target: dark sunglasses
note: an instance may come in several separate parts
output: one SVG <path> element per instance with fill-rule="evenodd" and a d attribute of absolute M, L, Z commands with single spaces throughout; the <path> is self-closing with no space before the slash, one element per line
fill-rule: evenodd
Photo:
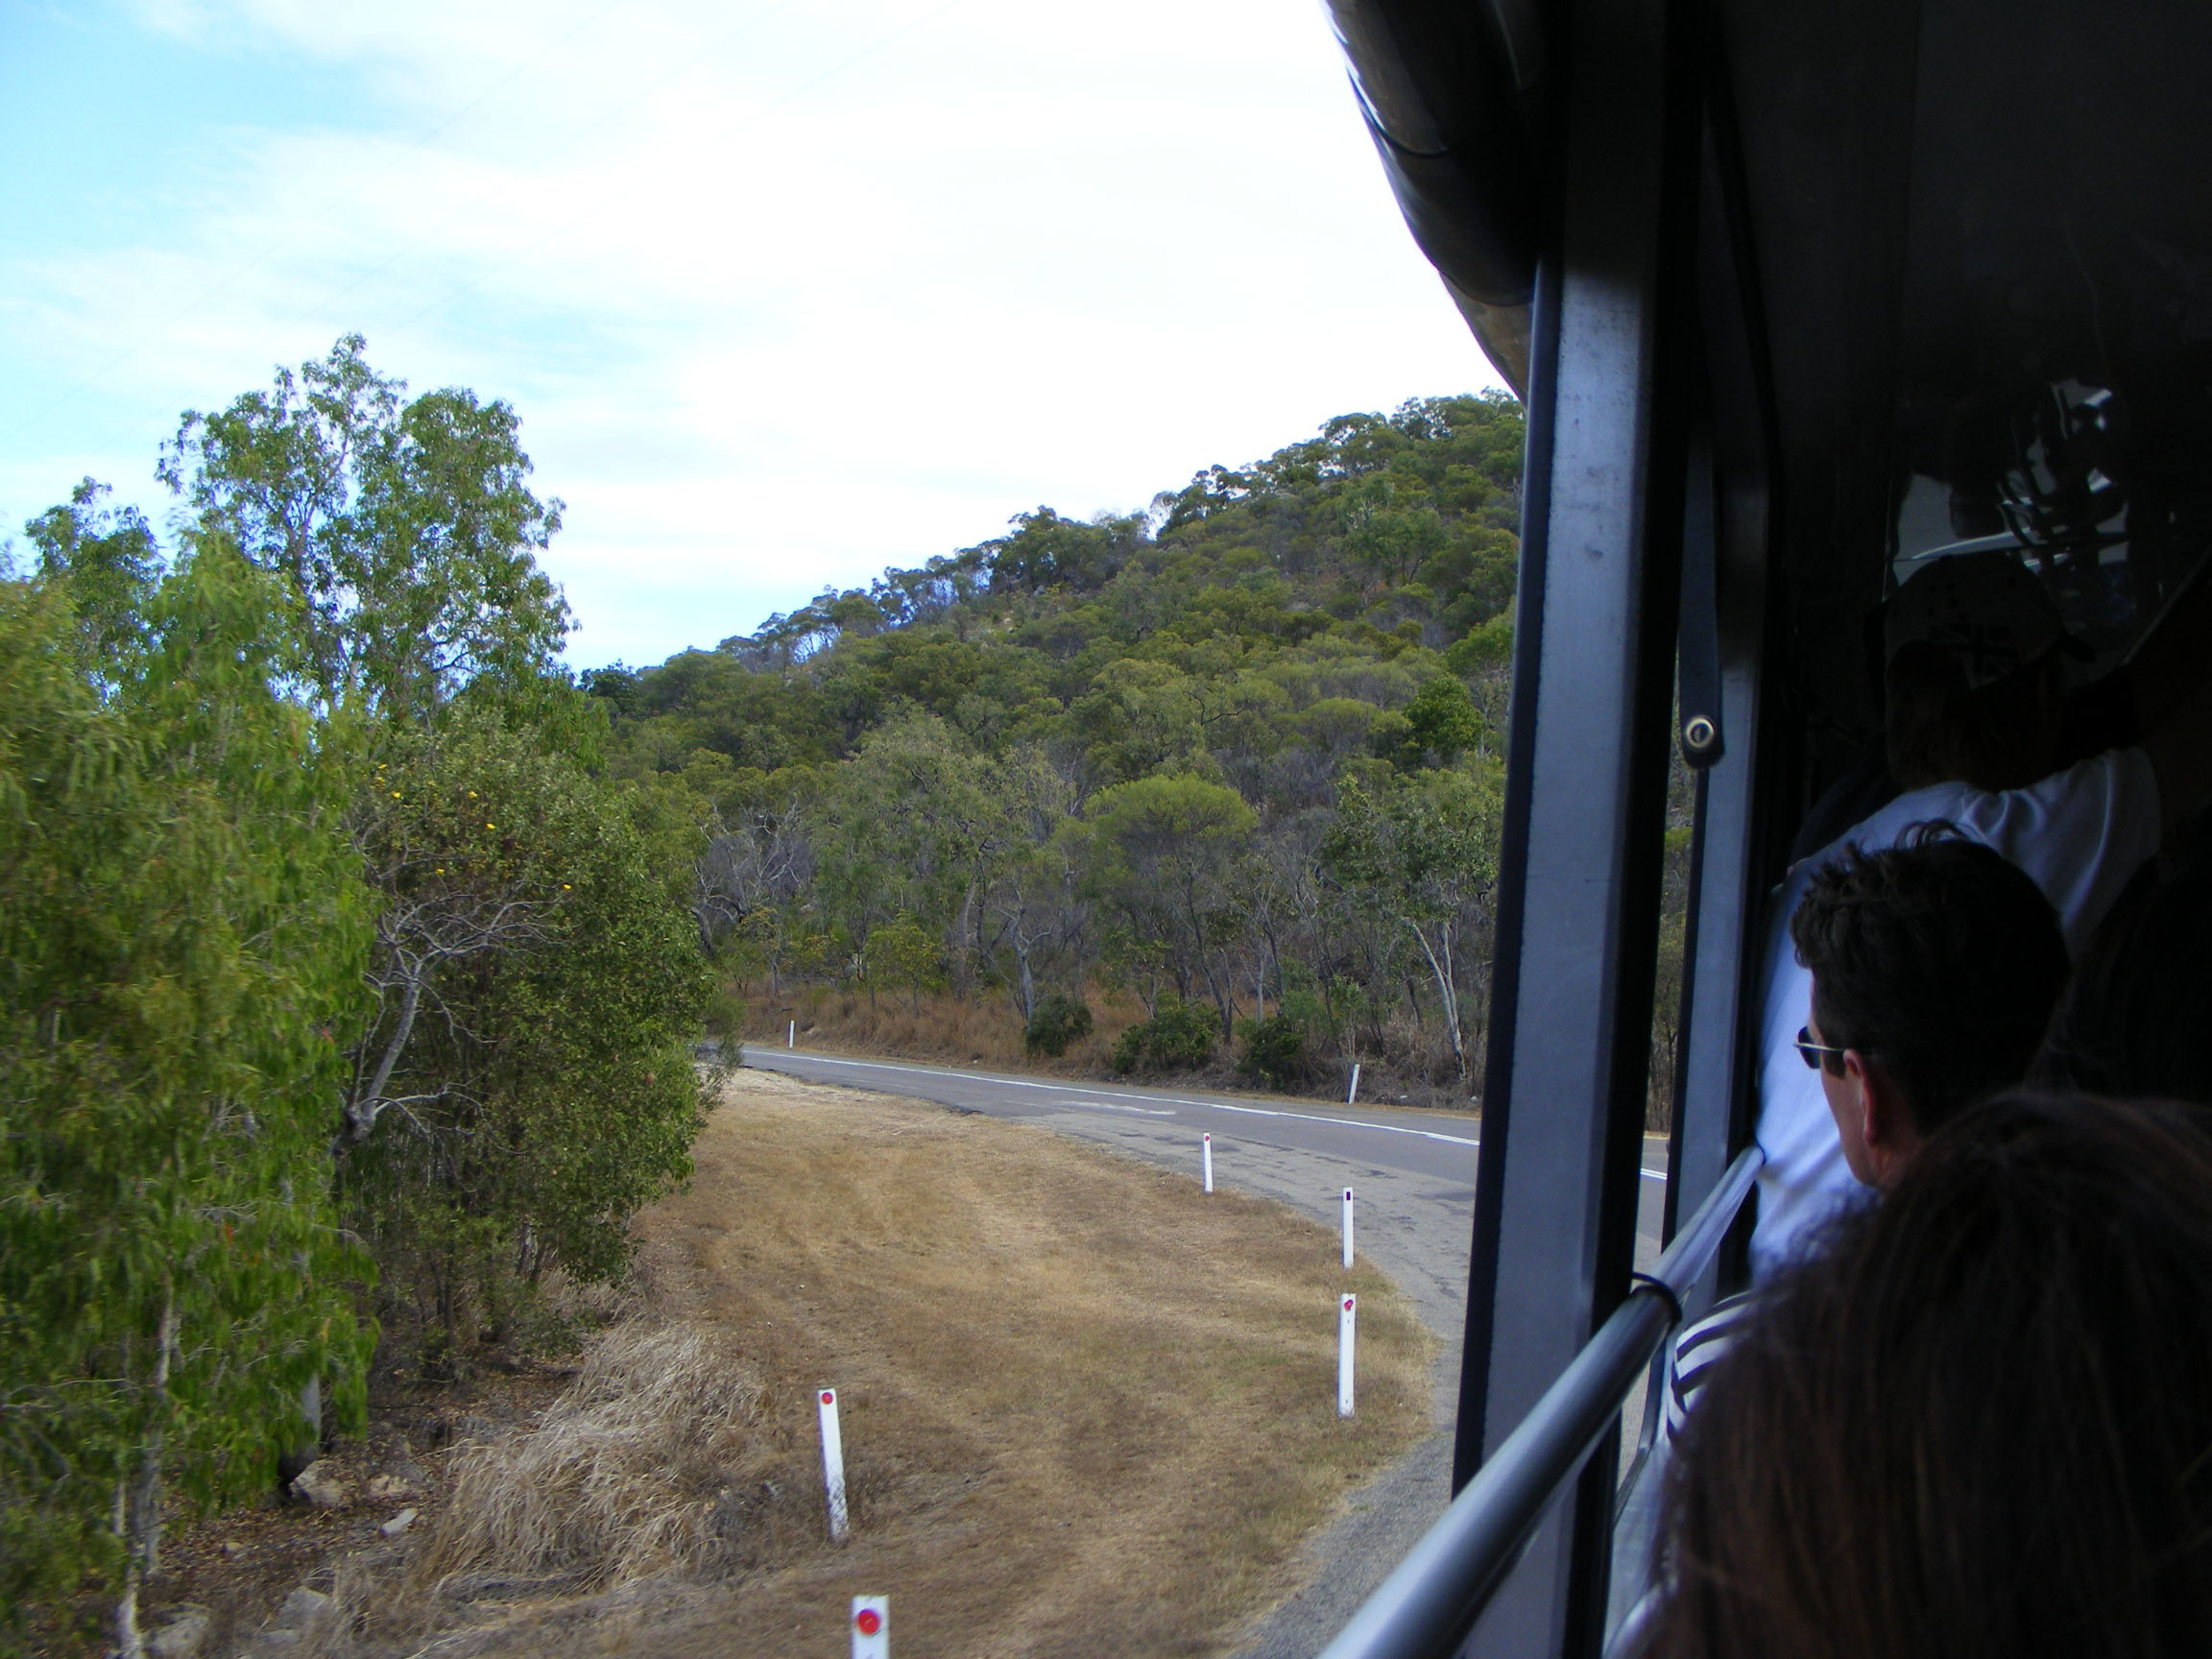
<path fill-rule="evenodd" d="M 1820 1070 L 1826 1063 L 1823 1057 L 1832 1055 L 1837 1058 L 1839 1069 L 1842 1058 L 1846 1051 L 1843 1047 L 1814 1042 L 1809 1026 L 1802 1026 L 1796 1036 L 1794 1045 L 1808 1069 Z"/>

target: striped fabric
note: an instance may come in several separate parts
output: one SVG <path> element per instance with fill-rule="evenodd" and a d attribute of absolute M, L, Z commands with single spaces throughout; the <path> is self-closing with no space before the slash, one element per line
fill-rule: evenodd
<path fill-rule="evenodd" d="M 1685 1328 L 1675 1341 L 1664 1407 L 1665 1427 L 1669 1437 L 1678 1436 L 1716 1365 L 1726 1356 L 1743 1322 L 1755 1309 L 1755 1292 L 1745 1291 L 1719 1300 L 1706 1314 Z"/>

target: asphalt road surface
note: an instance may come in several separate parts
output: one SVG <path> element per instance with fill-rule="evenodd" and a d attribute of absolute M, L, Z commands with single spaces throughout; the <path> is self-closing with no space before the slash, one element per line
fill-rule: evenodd
<path fill-rule="evenodd" d="M 1320 1648 L 1442 1511 L 1449 1497 L 1450 1431 L 1456 1399 L 1479 1125 L 1473 1114 L 1211 1094 L 972 1071 L 910 1062 L 868 1060 L 748 1044 L 743 1063 L 819 1082 L 940 1102 L 950 1108 L 1026 1120 L 1198 1175 L 1200 1136 L 1212 1134 L 1215 1183 L 1281 1200 L 1334 1229 L 1339 1222 L 1342 1188 L 1356 1190 L 1355 1246 L 1406 1290 L 1443 1343 L 1435 1374 L 1433 1434 L 1355 1499 L 1352 1511 L 1313 1541 L 1314 1575 L 1309 1585 L 1252 1628 L 1235 1659 L 1306 1659 Z M 1646 1142 L 1636 1256 L 1640 1267 L 1658 1254 L 1666 1144 L 1653 1138 Z M 1627 1421 L 1637 1421 L 1642 1402 L 1631 1397 Z"/>

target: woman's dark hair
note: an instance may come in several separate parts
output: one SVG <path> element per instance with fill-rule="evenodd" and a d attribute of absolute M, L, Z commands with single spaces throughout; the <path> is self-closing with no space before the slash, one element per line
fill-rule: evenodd
<path fill-rule="evenodd" d="M 2058 1002 L 2031 1075 L 2037 1084 L 2123 1097 L 2160 1096 L 2212 1106 L 2212 859 L 2206 856 L 2200 824 L 2195 846 L 2166 873 L 2147 864 L 2090 939 Z"/>
<path fill-rule="evenodd" d="M 1929 1134 L 1956 1110 L 1991 1092 L 2018 1083 L 2027 1071 L 2067 974 L 2069 962 L 2055 911 L 2031 878 L 1985 846 L 1959 838 L 1954 826 L 1934 822 L 1911 827 L 1901 845 L 1866 854 L 1854 845 L 1815 873 L 1790 926 L 1799 960 L 1814 975 L 1814 1016 L 1825 1043 L 1880 1059 L 1900 1085 L 1919 1133 Z"/>
<path fill-rule="evenodd" d="M 1891 657 L 1885 673 L 1885 744 L 1889 772 L 1907 790 L 1956 780 L 1991 792 L 2024 787 L 2057 770 L 2063 756 L 2065 734 L 2064 662 L 2056 648 L 1989 685 L 1972 688 L 1959 661 L 1942 648 L 1925 642 L 1905 645 Z"/>
<path fill-rule="evenodd" d="M 1655 1652 L 1678 1659 L 2094 1659 L 2212 1652 L 2212 1142 L 2187 1106 L 2014 1093 L 1967 1110 L 1929 1142 L 1881 1205 L 1844 1221 L 1824 1251 L 1784 1281 L 1722 1362 L 1684 1433 L 1666 1499 L 1662 1568 L 1673 1588 Z"/>

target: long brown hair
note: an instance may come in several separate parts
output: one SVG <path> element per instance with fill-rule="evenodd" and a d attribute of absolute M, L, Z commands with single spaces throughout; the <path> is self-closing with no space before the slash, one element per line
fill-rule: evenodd
<path fill-rule="evenodd" d="M 1968 1110 L 1936 1134 L 1881 1206 L 1855 1217 L 1771 1299 L 1720 1367 L 1686 1430 L 1667 1498 L 1662 1559 L 1673 1592 L 1655 1652 L 1680 1659 L 2092 1659 L 2212 1652 L 2212 1147 L 2198 1114 L 2177 1105 L 2014 1094 Z"/>
<path fill-rule="evenodd" d="M 1990 792 L 2021 788 L 2056 770 L 2062 757 L 2063 663 L 2056 649 L 1985 686 L 1970 687 L 1958 661 L 1936 646 L 1916 642 L 1902 648 L 1889 661 L 1885 675 L 1885 742 L 1890 775 L 1908 790 L 1955 780 Z"/>

